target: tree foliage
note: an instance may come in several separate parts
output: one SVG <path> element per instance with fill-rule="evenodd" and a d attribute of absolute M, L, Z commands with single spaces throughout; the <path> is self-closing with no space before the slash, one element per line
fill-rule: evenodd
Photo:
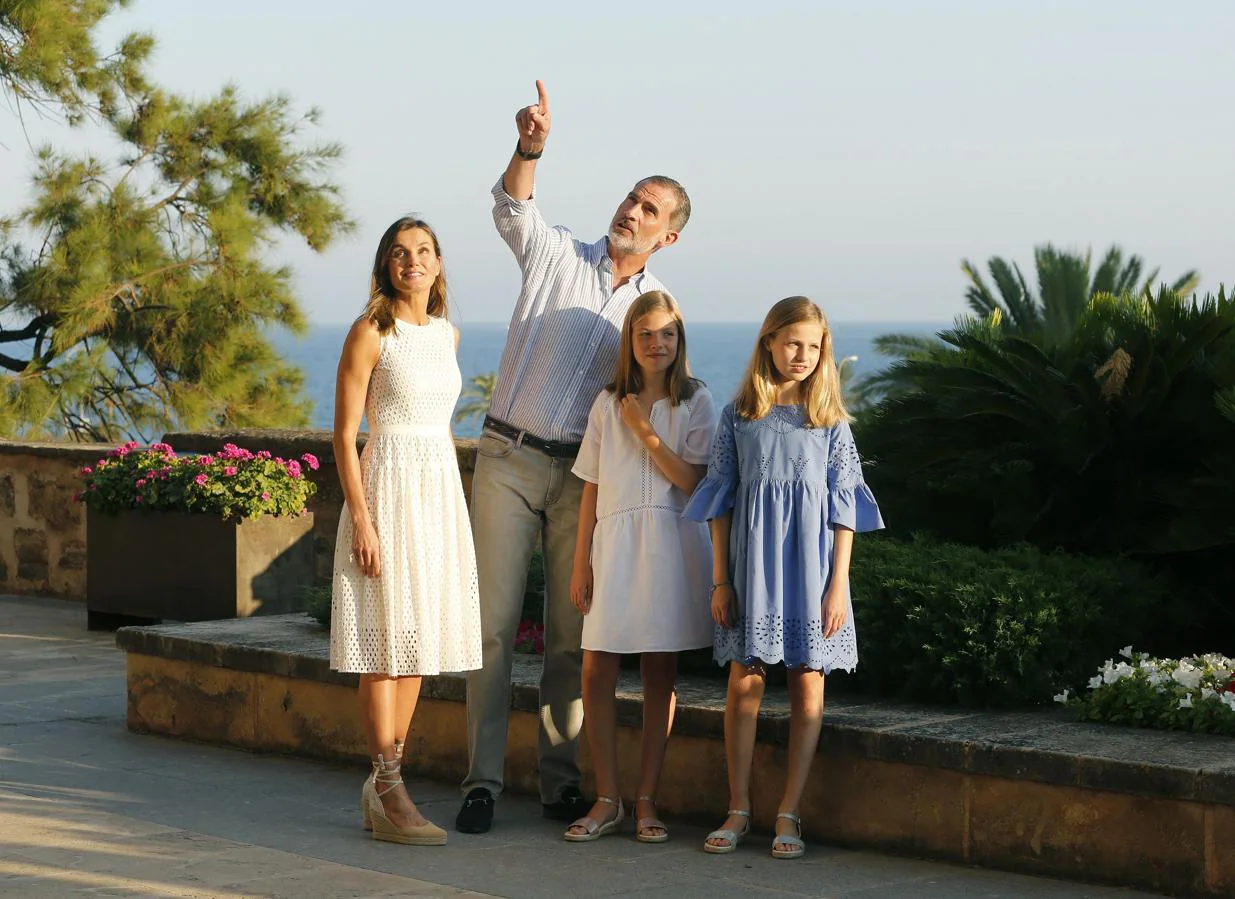
<path fill-rule="evenodd" d="M 61 115 L 75 125 L 92 116 L 105 117 L 115 111 L 124 97 L 137 96 L 147 87 L 142 67 L 155 45 L 151 36 L 135 32 L 124 37 L 110 54 L 100 55 L 92 38 L 95 27 L 109 14 L 128 4 L 130 0 L 0 0 L 0 89 L 7 93 L 19 114 L 24 105 L 44 114 Z"/>
<path fill-rule="evenodd" d="M 882 401 L 865 419 L 859 440 L 871 463 L 868 475 L 891 524 L 902 534 L 922 530 L 950 540 L 986 547 L 1018 542 L 1097 555 L 1130 554 L 1159 560 L 1190 577 L 1205 568 L 1212 581 L 1228 571 L 1235 542 L 1235 380 L 1235 297 L 1186 298 L 1165 288 L 1155 294 L 1099 295 L 1083 310 L 1068 341 L 1043 346 L 1021 335 L 998 317 L 970 319 L 939 335 L 949 350 L 898 364 L 905 390 Z"/>
<path fill-rule="evenodd" d="M 1043 347 L 1068 341 L 1093 299 L 1100 295 L 1151 294 L 1161 286 L 1181 295 L 1193 292 L 1199 280 L 1196 271 L 1188 271 L 1166 286 L 1158 283 L 1160 267 L 1146 273 L 1144 260 L 1134 254 L 1126 257 L 1120 246 L 1109 247 L 1095 271 L 1090 250 L 1082 254 L 1059 250 L 1048 243 L 1034 248 L 1037 294 L 1032 290 L 1018 265 L 995 255 L 986 264 L 995 289 L 991 288 L 971 261 L 962 259 L 961 267 L 970 282 L 964 296 L 973 316 L 998 320 L 1004 332 L 1017 335 Z M 876 338 L 875 347 L 880 354 L 898 360 L 925 360 L 952 349 L 941 338 L 893 333 Z M 901 367 L 893 365 L 862 378 L 856 386 L 864 396 L 875 399 L 912 388 Z"/>
<path fill-rule="evenodd" d="M 19 100 L 58 104 L 70 119 L 92 113 L 120 145 L 113 158 L 92 154 L 75 156 L 44 145 L 36 153 L 33 197 L 28 207 L 0 223 L 0 433 L 116 442 L 129 437 L 145 440 L 168 427 L 302 426 L 309 419 L 300 370 L 283 362 L 267 340 L 272 327 L 302 331 L 305 322 L 290 287 L 290 271 L 269 261 L 278 239 L 294 235 L 319 251 L 350 226 L 327 174 L 342 152 L 336 144 L 307 145 L 305 136 L 317 113 L 298 114 L 285 96 L 249 101 L 230 85 L 204 101 L 190 101 L 148 84 L 140 70 L 149 39 L 127 38 L 114 56 L 99 59 L 80 49 L 90 29 L 116 3 L 49 1 L 0 5 L 0 34 L 18 34 L 16 60 L 64 51 L 66 68 L 82 70 L 58 81 L 33 62 L 5 69 L 6 81 Z M 59 40 L 44 36 L 58 7 L 68 22 Z"/>
<path fill-rule="evenodd" d="M 472 419 L 482 420 L 488 414 L 497 377 L 496 371 L 474 375 L 462 391 L 463 402 L 453 415 L 455 423 L 462 424 Z"/>
<path fill-rule="evenodd" d="M 1035 296 L 1018 266 L 997 256 L 988 260 L 988 270 L 999 295 L 993 293 L 969 259 L 960 265 L 971 283 L 965 294 L 970 309 L 981 318 L 999 312 L 1007 330 L 1040 343 L 1054 343 L 1067 340 L 1093 298 L 1101 294 L 1149 293 L 1158 288 L 1159 267 L 1146 274 L 1143 260 L 1135 254 L 1125 258 L 1121 247 L 1111 246 L 1091 276 L 1091 251 L 1082 255 L 1057 249 L 1049 243 L 1035 248 L 1034 257 L 1039 293 Z M 1198 281 L 1196 271 L 1189 271 L 1167 286 L 1176 293 L 1191 293 Z"/>

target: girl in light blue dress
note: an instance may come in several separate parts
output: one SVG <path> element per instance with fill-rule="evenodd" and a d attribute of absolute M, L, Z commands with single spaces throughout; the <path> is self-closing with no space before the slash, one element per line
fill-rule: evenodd
<path fill-rule="evenodd" d="M 879 508 L 865 483 L 849 424 L 826 318 L 816 304 L 802 296 L 778 302 L 766 316 L 736 400 L 723 409 L 707 474 L 682 514 L 710 524 L 713 550 L 712 615 L 715 622 L 714 659 L 730 666 L 725 715 L 726 751 L 730 792 L 728 817 L 723 827 L 708 836 L 704 849 L 712 853 L 731 853 L 750 829 L 750 777 L 758 716 L 768 665 L 782 662 L 788 671 L 791 717 L 786 784 L 778 809 L 772 856 L 795 859 L 804 853 L 798 808 L 817 746 L 824 707 L 824 676 L 835 668 L 853 671 L 858 658 L 849 587 L 849 563 L 854 532 L 883 528 Z"/>

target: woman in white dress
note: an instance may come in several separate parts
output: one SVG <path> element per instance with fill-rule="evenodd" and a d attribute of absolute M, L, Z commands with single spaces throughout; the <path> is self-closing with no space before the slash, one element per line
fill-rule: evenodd
<path fill-rule="evenodd" d="M 718 418 L 708 389 L 689 376 L 684 327 L 676 302 L 665 292 L 651 291 L 634 300 L 624 322 L 615 380 L 594 402 L 574 471 L 584 482 L 571 592 L 574 604 L 585 615 L 582 640 L 584 720 L 595 770 L 598 798 L 588 815 L 571 825 L 564 839 L 585 843 L 617 830 L 625 814 L 618 793 L 615 693 L 621 654 L 639 653 L 644 699 L 642 763 L 635 811 L 637 840 L 664 843 L 669 831 L 656 816 L 655 798 L 673 714 L 678 651 L 711 646 L 713 633 L 709 602 L 711 548 L 706 528 L 679 515 L 705 471 Z"/>
<path fill-rule="evenodd" d="M 481 665 L 480 619 L 474 550 L 450 423 L 462 382 L 456 358 L 458 331 L 448 322 L 446 284 L 437 236 L 425 222 L 406 216 L 389 227 L 378 244 L 368 305 L 347 336 L 338 368 L 333 446 L 345 502 L 340 518 L 334 565 L 331 640 L 331 668 L 360 674 L 359 704 L 374 771 L 362 789 L 363 822 L 375 839 L 417 845 L 444 845 L 447 832 L 423 818 L 401 780 L 402 750 L 419 695 L 422 675 L 475 669 Z M 362 414 L 368 417 L 369 437 L 362 455 L 355 450 Z"/>

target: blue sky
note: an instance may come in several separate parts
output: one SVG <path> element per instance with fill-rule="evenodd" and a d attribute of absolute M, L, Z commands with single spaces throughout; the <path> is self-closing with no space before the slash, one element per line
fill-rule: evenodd
<path fill-rule="evenodd" d="M 323 112 L 316 138 L 342 142 L 347 154 L 334 176 L 359 230 L 320 256 L 288 242 L 277 255 L 295 268 L 298 293 L 314 322 L 352 319 L 363 303 L 373 248 L 385 225 L 406 211 L 420 212 L 439 229 L 459 322 L 505 321 L 517 292 L 517 268 L 491 226 L 489 193 L 514 144 L 513 113 L 535 99 L 534 79 L 547 82 L 555 123 L 538 177 L 538 201 L 546 217 L 590 241 L 599 238 L 620 198 L 640 176 L 660 172 L 680 179 L 691 193 L 695 214 L 676 246 L 652 258 L 652 266 L 682 302 L 688 321 L 754 320 L 786 294 L 810 294 L 837 320 L 946 321 L 964 309 L 960 260 L 1005 255 L 1030 268 L 1035 243 L 1102 251 L 1113 242 L 1162 266 L 1164 277 L 1199 268 L 1204 290 L 1235 282 L 1235 118 L 1231 114 L 1235 76 L 1235 4 L 1222 0 L 1181 3 L 1028 0 L 706 3 L 562 3 L 252 2 L 175 3 L 139 0 L 107 24 L 105 36 L 146 29 L 158 38 L 154 75 L 169 88 L 203 97 L 231 80 L 252 98 L 280 91 Z M 13 117 L 0 108 L 0 212 L 15 210 L 26 195 L 31 164 L 26 144 Z M 53 125 L 35 122 L 32 137 L 59 137 Z"/>

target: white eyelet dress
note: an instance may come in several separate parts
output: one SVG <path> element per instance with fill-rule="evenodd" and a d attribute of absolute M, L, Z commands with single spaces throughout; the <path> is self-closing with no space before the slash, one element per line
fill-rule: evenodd
<path fill-rule="evenodd" d="M 342 510 L 335 551 L 331 629 L 331 667 L 337 671 L 407 676 L 471 670 L 481 667 L 481 633 L 475 554 L 450 421 L 462 384 L 455 352 L 453 328 L 445 318 L 433 318 L 422 327 L 396 320 L 395 328 L 382 337 L 379 359 L 371 376 L 366 404 L 370 436 L 361 456 L 361 476 L 369 512 L 378 536 L 381 576 L 366 578 L 352 557 L 353 526 L 346 502 Z"/>

